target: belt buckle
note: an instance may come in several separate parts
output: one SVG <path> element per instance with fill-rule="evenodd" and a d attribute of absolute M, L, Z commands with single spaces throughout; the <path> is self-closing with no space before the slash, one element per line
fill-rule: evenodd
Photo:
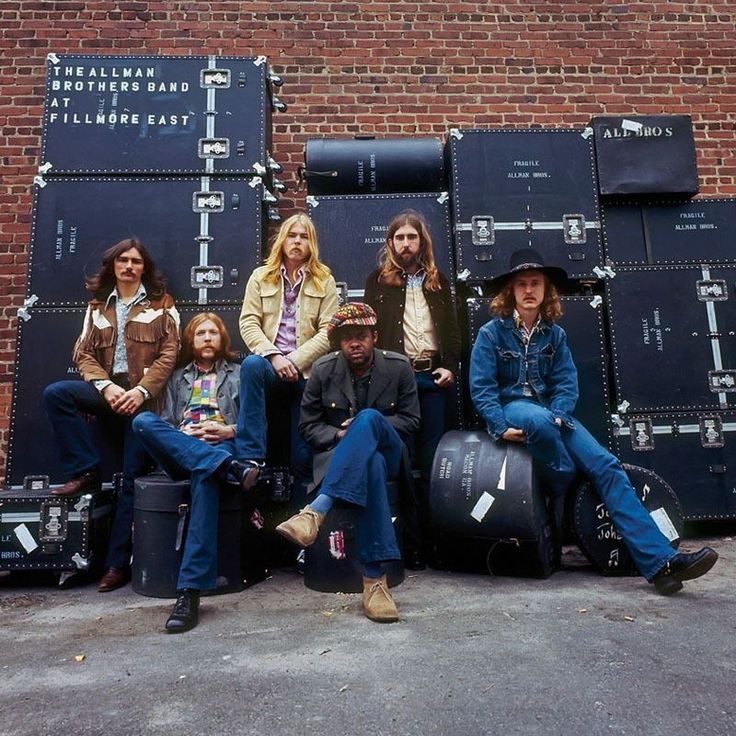
<path fill-rule="evenodd" d="M 421 358 L 413 360 L 413 367 L 415 372 L 424 372 L 430 370 L 432 366 L 432 358 Z"/>

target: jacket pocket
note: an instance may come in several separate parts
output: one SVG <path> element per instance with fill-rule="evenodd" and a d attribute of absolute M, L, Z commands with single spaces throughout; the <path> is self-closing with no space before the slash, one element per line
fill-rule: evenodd
<path fill-rule="evenodd" d="M 510 384 L 515 385 L 519 380 L 522 357 L 521 353 L 503 348 L 498 347 L 498 372 L 501 385 Z"/>
<path fill-rule="evenodd" d="M 554 347 L 550 344 L 546 344 L 540 351 L 538 355 L 538 368 L 539 374 L 542 379 L 548 378 L 552 371 L 552 367 L 554 359 Z"/>

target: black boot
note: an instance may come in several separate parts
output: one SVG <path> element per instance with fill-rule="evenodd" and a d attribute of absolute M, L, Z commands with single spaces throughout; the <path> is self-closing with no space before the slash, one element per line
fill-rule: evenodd
<path fill-rule="evenodd" d="M 226 462 L 220 469 L 220 478 L 225 482 L 239 486 L 242 491 L 248 491 L 257 483 L 264 468 L 264 463 L 256 461 L 250 460 L 242 462 L 233 459 Z"/>
<path fill-rule="evenodd" d="M 197 626 L 198 622 L 198 617 L 200 594 L 199 590 L 189 589 L 178 591 L 179 595 L 171 613 L 164 627 L 168 633 L 182 633 L 190 630 Z"/>
<path fill-rule="evenodd" d="M 683 587 L 682 582 L 700 577 L 709 571 L 718 559 L 718 553 L 710 547 L 705 547 L 695 553 L 678 553 L 671 559 L 665 565 L 651 580 L 660 595 L 670 595 L 679 591 Z"/>

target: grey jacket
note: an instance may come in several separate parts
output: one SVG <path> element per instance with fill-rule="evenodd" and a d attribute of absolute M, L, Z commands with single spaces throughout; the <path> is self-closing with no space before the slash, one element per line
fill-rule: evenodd
<path fill-rule="evenodd" d="M 313 467 L 314 484 L 318 484 L 324 478 L 341 424 L 356 413 L 356 402 L 348 362 L 337 350 L 319 359 L 314 364 L 302 398 L 299 431 L 314 452 Z M 420 410 L 414 373 L 407 358 L 395 352 L 374 349 L 374 360 L 366 407 L 375 409 L 385 416 L 389 422 L 405 440 L 419 428 Z"/>
<path fill-rule="evenodd" d="M 192 362 L 188 365 L 175 371 L 168 382 L 165 395 L 164 407 L 161 415 L 163 419 L 174 426 L 178 426 L 182 418 L 191 395 L 194 380 L 196 376 L 196 368 Z M 236 362 L 220 361 L 217 372 L 217 400 L 219 409 L 228 425 L 236 425 L 238 420 L 239 404 L 239 389 L 240 367 Z"/>

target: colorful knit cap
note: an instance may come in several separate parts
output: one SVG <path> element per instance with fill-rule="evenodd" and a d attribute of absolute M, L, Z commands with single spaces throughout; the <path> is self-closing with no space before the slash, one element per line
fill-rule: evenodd
<path fill-rule="evenodd" d="M 376 313 L 370 305 L 358 302 L 349 302 L 340 307 L 333 315 L 327 327 L 327 332 L 328 336 L 332 335 L 336 329 L 346 326 L 352 325 L 373 326 L 377 325 L 378 319 Z"/>

